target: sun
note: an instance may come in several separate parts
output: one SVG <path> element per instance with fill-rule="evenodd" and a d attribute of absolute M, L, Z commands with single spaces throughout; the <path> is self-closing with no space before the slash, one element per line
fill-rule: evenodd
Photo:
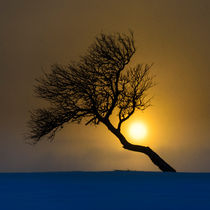
<path fill-rule="evenodd" d="M 134 140 L 140 140 L 144 139 L 147 135 L 147 128 L 145 124 L 141 122 L 135 122 L 131 124 L 129 129 L 129 133 L 130 137 Z"/>

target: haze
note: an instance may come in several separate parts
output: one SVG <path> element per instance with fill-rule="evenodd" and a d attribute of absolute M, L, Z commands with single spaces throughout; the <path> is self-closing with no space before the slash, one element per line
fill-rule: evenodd
<path fill-rule="evenodd" d="M 178 171 L 193 171 L 210 172 L 210 133 L 209 129 L 210 121 L 210 49 L 210 2 L 206 0 L 174 0 L 110 1 L 54 0 L 48 1 L 2 0 L 0 10 L 0 23 L 1 27 L 0 40 L 0 62 L 1 66 L 0 75 L 1 95 L 0 112 L 0 171 L 45 171 L 102 170 L 158 170 L 147 157 L 142 154 L 126 151 L 121 146 L 117 139 L 103 126 L 93 127 L 81 125 L 68 125 L 55 137 L 55 141 L 51 143 L 45 140 L 34 146 L 25 144 L 23 135 L 26 130 L 26 123 L 29 118 L 29 109 L 45 106 L 44 102 L 34 97 L 33 92 L 33 86 L 36 78 L 42 75 L 43 70 L 47 71 L 51 64 L 57 63 L 66 64 L 83 54 L 99 32 L 128 32 L 128 29 L 133 29 L 137 51 L 131 63 L 154 63 L 153 71 L 156 76 L 157 86 L 150 91 L 153 96 L 152 106 L 142 113 L 138 111 L 123 128 L 126 134 L 127 127 L 132 121 L 139 120 L 144 122 L 148 125 L 149 133 L 143 144 L 148 145 L 159 154 Z"/>

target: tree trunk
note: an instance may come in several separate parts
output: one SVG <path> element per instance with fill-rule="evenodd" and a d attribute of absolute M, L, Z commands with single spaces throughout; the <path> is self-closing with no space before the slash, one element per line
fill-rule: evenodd
<path fill-rule="evenodd" d="M 106 122 L 105 124 L 110 131 L 118 138 L 125 149 L 133 151 L 140 152 L 146 154 L 157 167 L 164 172 L 175 172 L 177 171 L 173 168 L 167 163 L 156 153 L 151 149 L 148 147 L 144 146 L 136 145 L 129 143 L 126 139 L 121 133 L 118 129 L 114 128 L 114 127 L 110 122 Z"/>
<path fill-rule="evenodd" d="M 174 169 L 167 163 L 156 153 L 151 149 L 148 147 L 141 146 L 137 145 L 134 145 L 129 143 L 128 145 L 123 145 L 123 149 L 124 148 L 128 150 L 139 152 L 141 152 L 147 155 L 151 160 L 158 168 L 164 172 L 176 172 L 176 170 Z"/>

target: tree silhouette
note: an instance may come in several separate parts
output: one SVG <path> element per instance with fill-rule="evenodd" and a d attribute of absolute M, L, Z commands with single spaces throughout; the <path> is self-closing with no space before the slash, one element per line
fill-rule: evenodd
<path fill-rule="evenodd" d="M 145 64 L 139 64 L 134 67 L 128 67 L 126 66 L 136 51 L 133 34 L 131 31 L 128 35 L 119 33 L 111 34 L 106 34 L 102 33 L 97 37 L 92 45 L 88 49 L 86 55 L 82 56 L 78 62 L 73 62 L 66 66 L 60 65 L 52 65 L 50 73 L 46 73 L 40 78 L 36 80 L 35 92 L 37 96 L 50 102 L 50 107 L 35 110 L 31 112 L 31 118 L 29 122 L 29 137 L 35 143 L 39 141 L 43 136 L 48 135 L 49 139 L 53 139 L 55 133 L 59 130 L 68 122 L 74 122 L 79 123 L 84 120 L 86 125 L 91 124 L 97 125 L 101 123 L 105 125 L 119 140 L 125 149 L 146 154 L 152 161 L 156 165 L 163 171 L 175 172 L 176 171 L 158 155 L 148 147 L 132 144 L 128 142 L 121 132 L 121 125 L 137 110 L 145 110 L 150 104 L 150 99 L 148 99 L 146 94 L 149 89 L 154 85 L 153 78 L 150 74 L 151 65 Z M 118 122 L 117 126 L 112 125 L 110 117 L 115 109 L 118 114 Z"/>

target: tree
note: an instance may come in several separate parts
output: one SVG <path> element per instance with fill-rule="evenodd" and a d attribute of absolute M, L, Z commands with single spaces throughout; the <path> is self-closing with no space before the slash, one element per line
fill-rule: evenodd
<path fill-rule="evenodd" d="M 35 92 L 37 96 L 50 102 L 50 107 L 35 110 L 31 112 L 31 118 L 29 122 L 29 137 L 34 143 L 38 142 L 41 138 L 47 135 L 52 140 L 58 130 L 62 129 L 64 124 L 85 121 L 85 125 L 92 124 L 96 125 L 103 124 L 118 138 L 124 149 L 144 153 L 151 159 L 151 161 L 163 171 L 175 172 L 175 170 L 150 148 L 143 146 L 129 143 L 123 135 L 121 131 L 122 124 L 132 116 L 136 110 L 145 110 L 150 104 L 150 99 L 148 99 L 146 94 L 149 89 L 154 85 L 153 78 L 150 74 L 152 65 L 144 64 L 139 64 L 134 67 L 127 67 L 127 65 L 136 51 L 133 34 L 131 31 L 128 35 L 119 33 L 111 34 L 106 34 L 102 33 L 97 37 L 92 45 L 88 49 L 87 54 L 79 58 L 79 62 L 73 62 L 66 66 L 57 64 L 52 66 L 50 72 L 45 74 L 36 81 Z M 118 114 L 118 123 L 115 127 L 110 119 L 114 109 Z"/>

